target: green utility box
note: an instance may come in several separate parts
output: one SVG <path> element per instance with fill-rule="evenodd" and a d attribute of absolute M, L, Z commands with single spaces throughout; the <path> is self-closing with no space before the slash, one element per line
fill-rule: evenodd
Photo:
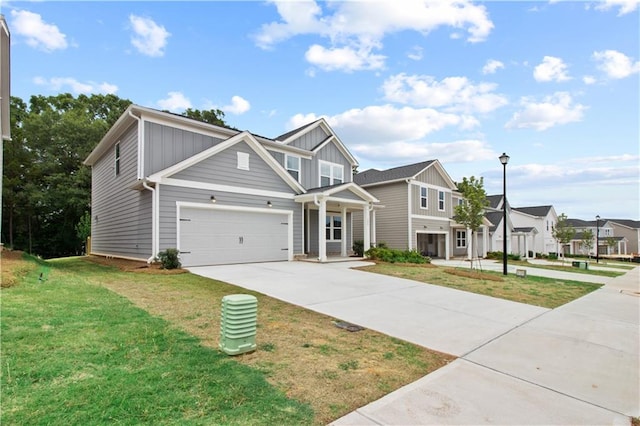
<path fill-rule="evenodd" d="M 222 299 L 220 339 L 219 348 L 228 355 L 236 355 L 252 351 L 256 349 L 256 344 L 255 339 L 257 324 L 257 298 L 251 295 L 236 294 L 224 296 Z"/>
<path fill-rule="evenodd" d="M 584 269 L 587 270 L 588 268 L 588 262 L 584 261 L 572 261 L 572 267 L 576 267 L 580 269 Z"/>

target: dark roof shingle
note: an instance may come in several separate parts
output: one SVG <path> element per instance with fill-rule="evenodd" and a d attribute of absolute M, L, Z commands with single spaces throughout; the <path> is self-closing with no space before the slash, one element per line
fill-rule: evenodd
<path fill-rule="evenodd" d="M 412 177 L 419 173 L 433 163 L 436 160 L 430 160 L 428 161 L 402 166 L 380 171 L 375 169 L 369 169 L 359 173 L 354 176 L 354 182 L 362 186 L 375 183 L 391 181 Z"/>

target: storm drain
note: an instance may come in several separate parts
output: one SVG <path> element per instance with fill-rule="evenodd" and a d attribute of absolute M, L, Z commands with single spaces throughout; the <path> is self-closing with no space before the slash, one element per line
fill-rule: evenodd
<path fill-rule="evenodd" d="M 355 332 L 359 331 L 364 330 L 364 327 L 354 324 L 342 321 L 333 321 L 334 325 L 339 328 L 344 329 L 351 332 Z"/>

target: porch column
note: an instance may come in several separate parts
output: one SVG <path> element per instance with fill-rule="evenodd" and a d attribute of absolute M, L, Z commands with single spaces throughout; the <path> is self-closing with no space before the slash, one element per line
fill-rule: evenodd
<path fill-rule="evenodd" d="M 452 232 L 456 232 L 454 230 L 450 229 L 445 235 L 445 260 L 449 260 L 450 258 L 450 241 L 452 237 Z"/>
<path fill-rule="evenodd" d="M 323 197 L 320 201 L 318 216 L 318 258 L 320 262 L 327 262 L 326 249 L 326 201 Z"/>
<path fill-rule="evenodd" d="M 467 241 L 467 251 L 468 259 L 473 259 L 473 254 L 472 250 L 473 242 L 473 232 L 472 234 L 471 229 L 468 228 L 466 229 Z"/>
<path fill-rule="evenodd" d="M 524 258 L 527 259 L 528 259 L 528 236 L 525 235 L 524 238 Z"/>
<path fill-rule="evenodd" d="M 370 213 L 372 214 L 371 221 L 371 242 L 375 245 L 377 245 L 376 228 L 376 211 L 375 209 Z"/>
<path fill-rule="evenodd" d="M 488 235 L 489 231 L 487 226 L 485 225 L 482 226 L 483 230 L 483 252 L 482 250 L 483 256 L 481 257 L 486 258 L 488 249 Z"/>
<path fill-rule="evenodd" d="M 363 251 L 365 252 L 371 248 L 371 242 L 370 233 L 371 229 L 370 222 L 370 215 L 369 206 L 365 206 L 363 209 L 363 240 L 364 238 L 363 245 Z"/>
<path fill-rule="evenodd" d="M 342 207 L 341 213 L 342 221 L 341 250 L 341 256 L 343 257 L 347 257 L 347 240 L 348 236 L 347 229 L 347 209 L 346 207 Z"/>

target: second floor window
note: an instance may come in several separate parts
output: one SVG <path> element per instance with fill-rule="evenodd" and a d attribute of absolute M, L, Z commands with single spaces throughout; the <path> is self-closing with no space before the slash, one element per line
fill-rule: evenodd
<path fill-rule="evenodd" d="M 321 187 L 333 185 L 340 184 L 344 182 L 344 168 L 342 165 L 333 163 L 325 162 L 320 161 L 320 185 Z"/>
<path fill-rule="evenodd" d="M 444 211 L 445 209 L 445 192 L 443 191 L 438 191 L 438 210 L 440 211 Z"/>
<path fill-rule="evenodd" d="M 289 173 L 300 183 L 300 157 L 285 155 L 286 168 Z"/>
<path fill-rule="evenodd" d="M 326 241 L 340 241 L 342 232 L 342 223 L 341 216 L 335 215 L 335 216 L 329 214 L 326 218 Z"/>
<path fill-rule="evenodd" d="M 428 209 L 428 188 L 424 187 L 420 187 L 420 207 L 424 209 Z"/>
<path fill-rule="evenodd" d="M 116 176 L 120 174 L 120 143 L 117 143 L 115 146 L 115 161 L 114 165 L 115 173 Z"/>

